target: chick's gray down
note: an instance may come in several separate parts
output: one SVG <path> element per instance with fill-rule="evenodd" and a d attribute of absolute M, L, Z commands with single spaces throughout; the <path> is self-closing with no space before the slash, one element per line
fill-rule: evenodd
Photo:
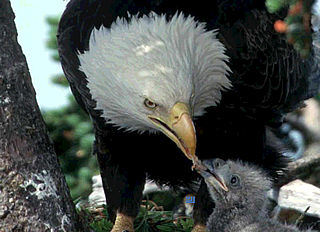
<path fill-rule="evenodd" d="M 238 161 L 224 161 L 220 159 L 213 159 L 211 160 L 205 160 L 203 163 L 209 170 L 199 172 L 204 178 L 211 196 L 215 204 L 215 207 L 207 222 L 207 230 L 211 232 L 215 231 L 224 232 L 264 232 L 268 231 L 287 232 L 296 232 L 300 231 L 297 227 L 282 224 L 276 220 L 270 219 L 267 213 L 267 208 L 268 202 L 267 195 L 267 191 L 271 188 L 272 182 L 264 171 L 253 165 Z"/>

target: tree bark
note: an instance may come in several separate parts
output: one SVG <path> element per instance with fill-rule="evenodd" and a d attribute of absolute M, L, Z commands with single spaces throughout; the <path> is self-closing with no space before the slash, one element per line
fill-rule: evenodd
<path fill-rule="evenodd" d="M 48 136 L 47 131 L 35 98 L 35 92 L 33 87 L 25 58 L 17 41 L 17 33 L 14 21 L 14 17 L 9 0 L 0 0 L 0 7 L 0 231 L 30 231 L 34 232 L 39 231 L 43 232 L 48 231 L 85 231 L 76 213 L 70 194 L 53 148 L 52 143 Z"/>

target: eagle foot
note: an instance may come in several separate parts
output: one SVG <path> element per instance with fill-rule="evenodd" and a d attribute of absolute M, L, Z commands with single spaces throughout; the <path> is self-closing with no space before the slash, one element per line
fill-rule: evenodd
<path fill-rule="evenodd" d="M 195 225 L 191 232 L 207 232 L 206 227 L 205 225 L 204 225 L 199 224 Z"/>
<path fill-rule="evenodd" d="M 134 232 L 134 225 L 133 227 L 134 218 L 128 216 L 121 213 L 117 213 L 115 222 L 113 227 L 111 231 L 112 232 Z"/>

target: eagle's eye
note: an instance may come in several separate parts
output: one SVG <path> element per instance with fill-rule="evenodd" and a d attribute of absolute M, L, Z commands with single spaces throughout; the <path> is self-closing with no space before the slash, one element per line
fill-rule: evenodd
<path fill-rule="evenodd" d="M 230 179 L 230 183 L 232 187 L 238 187 L 240 184 L 240 177 L 237 175 L 232 175 Z"/>
<path fill-rule="evenodd" d="M 148 99 L 145 99 L 144 102 L 144 104 L 147 108 L 152 109 L 156 108 L 157 106 L 157 104 Z"/>
<path fill-rule="evenodd" d="M 222 167 L 225 163 L 226 162 L 221 159 L 218 158 L 214 160 L 213 165 L 215 169 Z"/>

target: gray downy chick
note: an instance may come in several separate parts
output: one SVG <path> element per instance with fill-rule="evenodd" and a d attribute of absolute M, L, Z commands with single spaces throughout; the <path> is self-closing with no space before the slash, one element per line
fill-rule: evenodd
<path fill-rule="evenodd" d="M 266 208 L 268 201 L 267 196 L 267 192 L 271 187 L 272 182 L 262 170 L 255 166 L 239 161 L 233 161 L 229 160 L 226 162 L 220 159 L 204 160 L 202 163 L 208 170 L 197 170 L 205 180 L 210 194 L 215 203 L 215 207 L 207 222 L 207 230 L 211 232 L 287 232 L 299 232 L 299 228 L 289 225 L 285 225 L 273 219 L 269 219 Z"/>

